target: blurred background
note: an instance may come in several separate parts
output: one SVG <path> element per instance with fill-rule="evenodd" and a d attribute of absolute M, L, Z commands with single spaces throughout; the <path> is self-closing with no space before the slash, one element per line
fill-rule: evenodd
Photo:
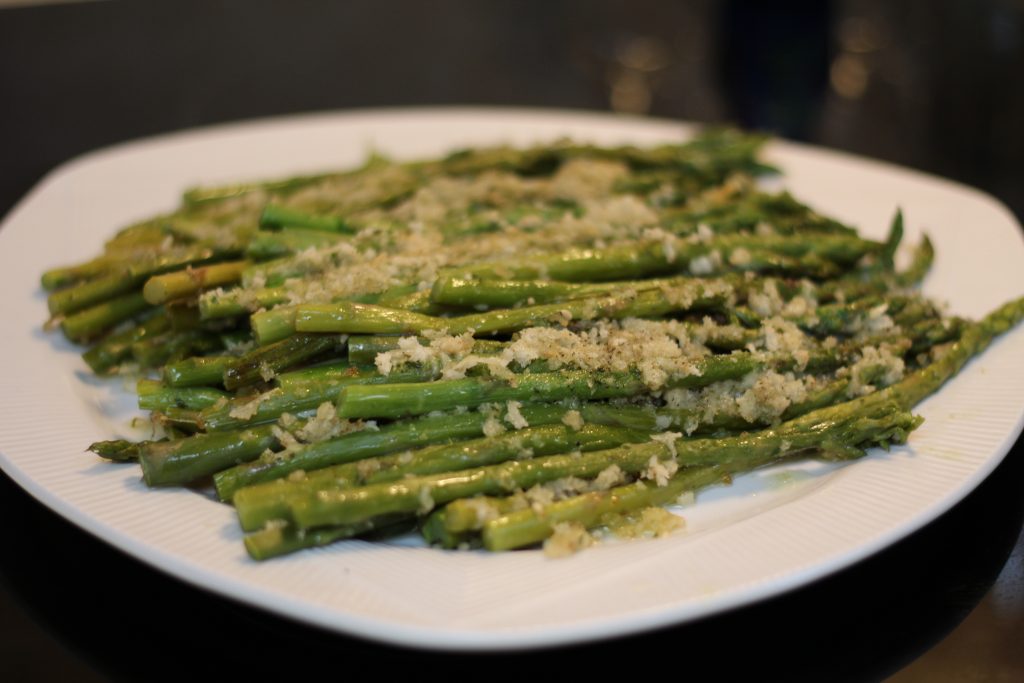
<path fill-rule="evenodd" d="M 735 123 L 927 170 L 988 190 L 1024 215 L 1024 87 L 1024 3 L 1020 0 L 795 0 L 767 3 L 752 0 L 628 1 L 594 0 L 350 0 L 180 0 L 176 2 L 109 1 L 58 4 L 0 1 L 0 147 L 2 154 L 0 208 L 8 207 L 46 171 L 78 153 L 134 137 L 222 121 L 306 111 L 358 107 L 469 103 L 611 110 L 698 121 Z"/>
<path fill-rule="evenodd" d="M 1024 219 L 1024 0 L 796 0 L 767 3 L 750 0 L 489 0 L 226 0 L 35 2 L 0 0 L 0 217 L 48 171 L 78 154 L 124 140 L 213 123 L 318 110 L 411 105 L 482 104 L 601 110 L 743 126 L 905 165 L 965 182 L 993 194 Z M 658 648 L 689 641 L 718 668 L 725 660 L 737 675 L 775 672 L 790 680 L 873 680 L 896 673 L 894 681 L 1024 680 L 1024 543 L 1022 539 L 1024 451 L 1019 443 L 992 477 L 964 503 L 914 537 L 837 577 L 763 605 L 659 634 Z M 361 653 L 411 669 L 424 666 L 420 657 L 305 629 L 188 588 L 124 557 L 61 521 L 0 475 L 0 516 L 22 522 L 8 530 L 0 560 L 0 680 L 177 680 L 196 664 L 163 651 L 202 653 L 228 667 L 218 646 L 251 636 L 286 647 L 310 644 Z M 249 658 L 248 668 L 287 672 L 282 663 Z M 72 583 L 51 583 L 48 573 L 72 570 Z M 778 654 L 791 639 L 786 629 L 794 629 L 804 646 Z M 635 641 L 615 644 L 624 652 L 648 651 Z M 505 673 L 523 671 L 506 659 Z M 736 646 L 753 655 L 734 659 Z M 148 656 L 164 660 L 155 671 Z M 124 630 L 105 630 L 112 620 Z"/>

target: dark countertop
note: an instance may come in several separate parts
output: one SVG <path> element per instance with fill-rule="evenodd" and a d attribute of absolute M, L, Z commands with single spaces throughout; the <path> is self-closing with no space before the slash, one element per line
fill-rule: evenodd
<path fill-rule="evenodd" d="M 769 12 L 753 2 L 437 2 L 189 2 L 108 2 L 0 9 L 0 150 L 0 216 L 46 171 L 77 154 L 125 139 L 220 121 L 313 110 L 390 105 L 474 103 L 638 111 L 690 120 L 741 122 L 799 139 L 907 164 L 981 187 L 1023 214 L 1024 94 L 1015 85 L 1024 66 L 1024 11 L 1007 2 L 953 3 L 795 2 Z M 377 670 L 360 678 L 394 678 L 435 668 L 461 676 L 513 679 L 581 668 L 613 647 L 616 660 L 643 664 L 666 656 L 688 676 L 771 680 L 1024 681 L 1024 495 L 1024 444 L 1018 443 L 995 472 L 955 508 L 910 537 L 843 572 L 774 599 L 672 629 L 580 647 L 494 655 L 439 654 L 381 646 L 304 626 L 210 594 L 163 575 L 80 531 L 0 475 L 0 516 L 9 522 L 0 561 L 0 681 L 296 678 L 323 669 L 344 676 L 353 662 L 368 658 Z"/>
<path fill-rule="evenodd" d="M 1024 473 L 1024 450 L 1019 445 L 978 489 L 944 516 L 898 544 L 834 576 L 774 599 L 679 627 L 578 647 L 495 655 L 429 653 L 377 645 L 304 626 L 193 588 L 142 564 L 86 534 L 40 505 L 4 476 L 0 476 L 0 515 L 10 521 L 0 564 L 0 668 L 6 680 L 179 680 L 194 676 L 200 662 L 202 676 L 232 681 L 243 677 L 292 679 L 322 669 L 336 652 L 340 662 L 367 660 L 388 666 L 360 677 L 387 679 L 434 668 L 467 678 L 487 670 L 489 679 L 522 680 L 538 670 L 568 672 L 613 650 L 619 661 L 646 662 L 654 653 L 686 651 L 686 674 L 723 675 L 735 680 L 873 681 L 895 673 L 894 681 L 1016 680 L 1024 668 L 1020 639 L 1024 625 L 1024 513 L 1019 484 Z"/>

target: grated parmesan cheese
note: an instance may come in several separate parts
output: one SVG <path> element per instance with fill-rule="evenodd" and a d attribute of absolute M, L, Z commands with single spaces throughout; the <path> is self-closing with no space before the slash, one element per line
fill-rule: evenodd
<path fill-rule="evenodd" d="M 236 402 L 232 401 L 232 407 L 229 411 L 229 417 L 241 420 L 250 420 L 257 414 L 260 404 L 268 399 L 275 389 L 257 395 L 252 398 Z"/>
<path fill-rule="evenodd" d="M 666 486 L 673 475 L 678 471 L 679 465 L 674 459 L 666 460 L 661 460 L 656 456 L 652 455 L 646 467 L 640 475 L 641 479 L 645 479 L 653 481 L 660 487 Z"/>
<path fill-rule="evenodd" d="M 335 405 L 331 402 L 323 402 L 318 406 L 315 416 L 308 420 L 296 433 L 297 438 L 306 443 L 314 443 L 327 440 L 349 432 L 360 429 L 356 424 L 338 417 Z"/>
<path fill-rule="evenodd" d="M 418 495 L 419 505 L 418 514 L 423 515 L 427 514 L 434 508 L 435 504 L 431 494 L 431 488 L 428 486 L 423 486 L 419 488 Z"/>
<path fill-rule="evenodd" d="M 506 403 L 506 410 L 505 421 L 516 429 L 521 429 L 529 427 L 529 423 L 521 413 L 520 408 L 522 404 L 518 401 L 511 400 Z"/>
<path fill-rule="evenodd" d="M 561 558 L 570 556 L 594 544 L 595 540 L 583 525 L 576 522 L 558 522 L 553 525 L 553 534 L 544 541 L 543 548 L 544 554 L 550 558 Z"/>
<path fill-rule="evenodd" d="M 761 291 L 754 291 L 749 294 L 748 299 L 748 304 L 753 311 L 760 316 L 765 318 L 776 315 L 782 311 L 784 304 L 774 279 L 767 279 L 762 287 Z"/>
<path fill-rule="evenodd" d="M 682 434 L 678 432 L 663 432 L 661 433 L 652 435 L 651 440 L 663 443 L 668 449 L 674 459 L 677 455 L 677 451 L 675 441 L 682 437 Z"/>
<path fill-rule="evenodd" d="M 461 500 L 464 505 L 469 508 L 475 515 L 475 528 L 481 528 L 488 522 L 499 517 L 500 513 L 496 507 L 482 497 L 474 497 Z"/>
<path fill-rule="evenodd" d="M 482 431 L 485 436 L 490 437 L 497 436 L 507 431 L 506 429 L 497 416 L 492 414 L 487 416 L 483 424 Z"/>
<path fill-rule="evenodd" d="M 620 485 L 626 483 L 627 479 L 625 474 L 618 465 L 613 464 L 601 471 L 591 484 L 591 490 L 602 491 L 607 490 Z"/>
<path fill-rule="evenodd" d="M 740 415 L 748 422 L 773 424 L 779 421 L 782 414 L 792 403 L 802 401 L 807 397 L 807 391 L 804 382 L 794 377 L 793 373 L 781 374 L 772 370 L 757 373 L 753 373 L 744 380 L 744 384 L 750 387 L 736 400 Z"/>
<path fill-rule="evenodd" d="M 578 410 L 569 410 L 562 416 L 561 421 L 564 424 L 568 426 L 575 431 L 578 431 L 584 427 L 584 420 L 581 414 Z"/>
<path fill-rule="evenodd" d="M 861 349 L 860 358 L 849 368 L 850 380 L 847 392 L 852 398 L 874 392 L 877 386 L 864 380 L 866 377 L 880 370 L 882 374 L 878 381 L 881 386 L 888 386 L 902 379 L 905 371 L 905 363 L 902 357 L 894 354 L 888 345 L 880 346 L 866 346 Z"/>

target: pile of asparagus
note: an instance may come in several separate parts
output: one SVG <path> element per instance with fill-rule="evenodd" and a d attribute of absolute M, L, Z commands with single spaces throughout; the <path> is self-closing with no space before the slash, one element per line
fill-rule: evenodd
<path fill-rule="evenodd" d="M 713 130 L 683 144 L 607 148 L 563 142 L 527 149 L 466 149 L 437 160 L 397 163 L 375 156 L 359 169 L 262 183 L 188 190 L 179 209 L 123 229 L 89 262 L 44 273 L 51 314 L 69 340 L 91 345 L 82 358 L 98 374 L 138 372 L 139 407 L 151 412 L 152 440 L 96 442 L 90 450 L 112 461 L 137 461 L 149 486 L 214 486 L 218 498 L 236 507 L 250 556 L 263 559 L 344 539 L 420 530 L 432 545 L 506 550 L 547 542 L 554 552 L 591 542 L 595 529 L 623 528 L 622 519 L 662 519 L 639 514 L 746 471 L 796 458 L 856 459 L 871 447 L 903 442 L 921 420 L 908 411 L 1024 315 L 1024 300 L 1012 301 L 977 323 L 946 315 L 916 291 L 934 256 L 927 238 L 915 247 L 910 267 L 897 271 L 893 261 L 903 233 L 898 211 L 884 243 L 861 238 L 853 228 L 819 214 L 788 194 L 759 191 L 755 176 L 776 172 L 757 160 L 761 137 Z M 661 533 L 674 525 L 634 526 L 634 533 Z"/>

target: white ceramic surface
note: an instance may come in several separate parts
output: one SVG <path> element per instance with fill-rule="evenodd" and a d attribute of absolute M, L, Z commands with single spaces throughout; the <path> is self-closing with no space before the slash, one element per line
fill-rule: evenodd
<path fill-rule="evenodd" d="M 231 509 L 190 490 L 145 490 L 135 465 L 113 465 L 82 451 L 88 443 L 126 432 L 133 398 L 120 381 L 92 379 L 72 346 L 40 328 L 48 313 L 37 278 L 45 268 L 89 258 L 118 226 L 175 206 L 181 190 L 187 186 L 353 166 L 373 147 L 401 158 L 434 155 L 458 145 L 547 141 L 563 135 L 604 143 L 676 140 L 693 130 L 679 123 L 579 113 L 489 109 L 418 109 L 314 115 L 215 127 L 128 143 L 80 157 L 53 171 L 5 218 L 0 236 L 1 329 L 0 464 L 11 477 L 59 514 L 141 560 L 197 586 L 297 619 L 383 641 L 451 649 L 516 648 L 576 642 L 677 623 L 775 595 L 838 570 L 896 541 L 946 511 L 992 471 L 1020 433 L 1024 403 L 1024 329 L 1012 330 L 918 410 L 927 420 L 907 445 L 841 467 L 803 463 L 742 476 L 731 487 L 704 492 L 684 511 L 688 531 L 666 539 L 605 545 L 564 560 L 548 560 L 538 550 L 500 554 L 445 552 L 424 547 L 411 538 L 381 545 L 352 541 L 259 564 L 247 559 Z M 848 155 L 779 142 L 766 155 L 786 172 L 785 186 L 817 208 L 856 225 L 868 236 L 882 237 L 896 206 L 904 208 L 909 243 L 927 229 L 939 255 L 924 288 L 959 314 L 975 317 L 1024 292 L 1024 245 L 1019 227 L 1009 212 L 991 197 L 958 184 Z"/>

